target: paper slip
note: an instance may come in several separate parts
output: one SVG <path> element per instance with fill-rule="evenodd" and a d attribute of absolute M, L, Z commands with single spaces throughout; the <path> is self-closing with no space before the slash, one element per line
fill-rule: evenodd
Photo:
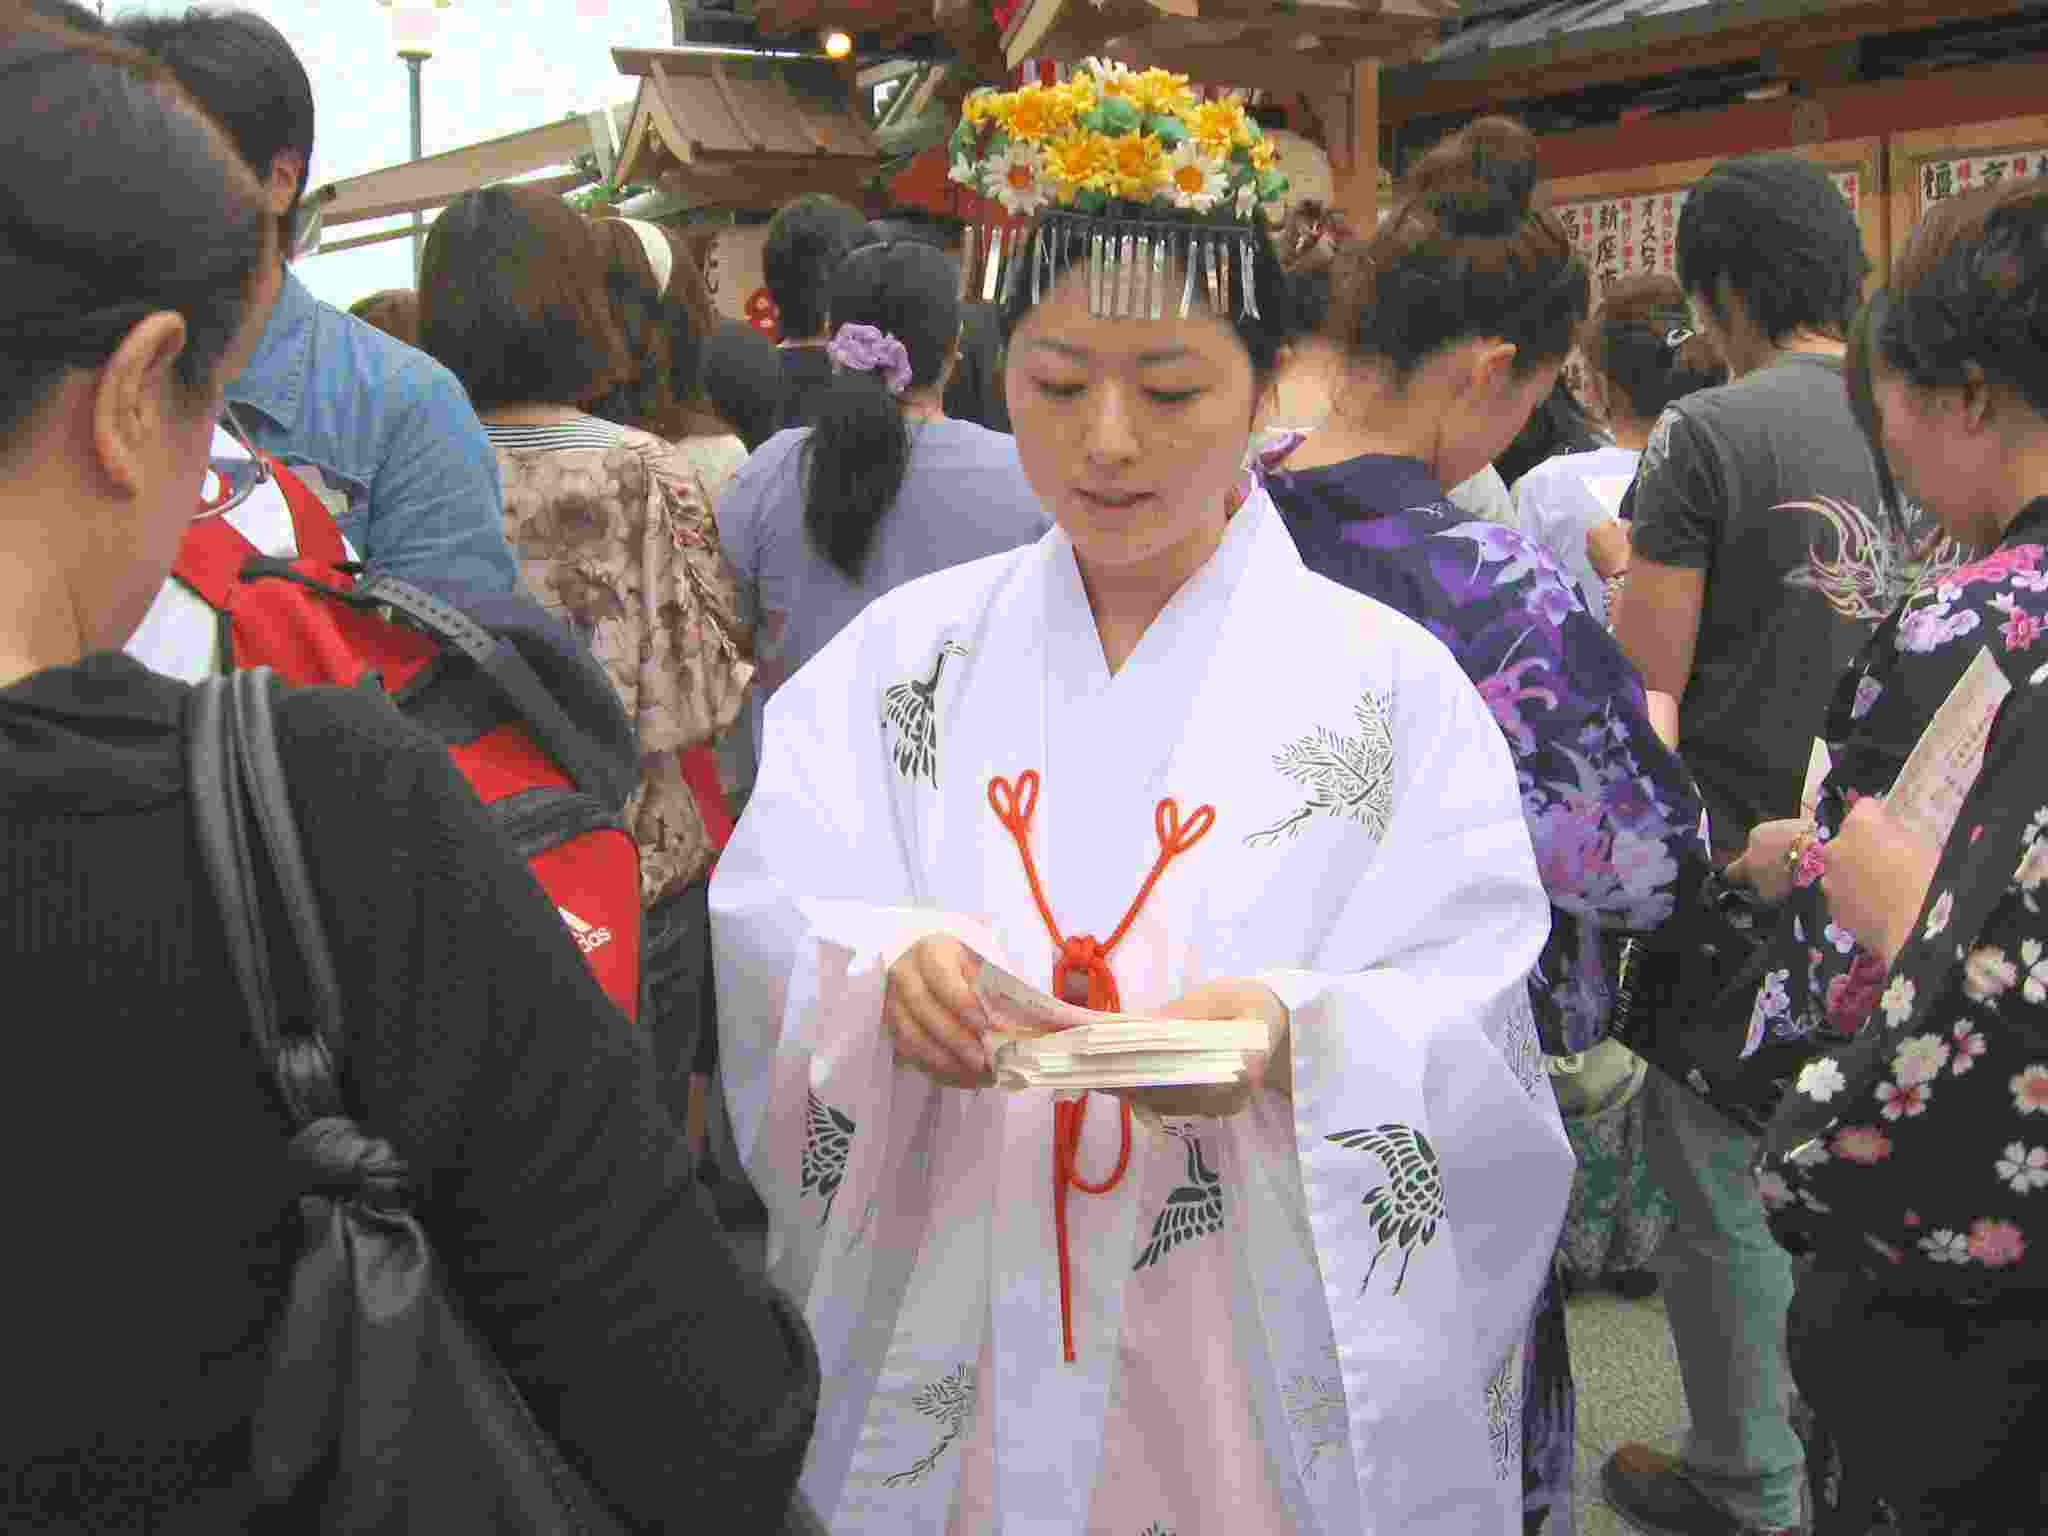
<path fill-rule="evenodd" d="M 998 1084 L 1009 1088 L 1042 1087 L 1081 1089 L 1226 1084 L 1243 1080 L 1248 1058 L 1269 1048 L 1267 1025 L 1260 1019 L 1184 1020 L 1098 1012 L 1070 1005 L 1032 987 L 984 959 L 975 987 L 997 1031 L 1020 1026 L 1034 1033 L 1018 1033 L 998 1044 L 991 1055 Z"/>
<path fill-rule="evenodd" d="M 1991 725 L 2012 685 L 1987 649 L 1980 650 L 1920 737 L 1885 801 L 1888 808 L 1937 851 L 1941 849 L 1979 772 Z"/>

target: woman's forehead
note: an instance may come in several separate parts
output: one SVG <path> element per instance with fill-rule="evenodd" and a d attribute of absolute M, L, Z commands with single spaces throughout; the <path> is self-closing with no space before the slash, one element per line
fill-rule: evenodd
<path fill-rule="evenodd" d="M 1195 361 L 1216 366 L 1246 355 L 1243 343 L 1229 325 L 1202 309 L 1183 316 L 1169 314 L 1158 319 L 1090 314 L 1085 288 L 1076 283 L 1063 283 L 1030 311 L 1018 327 L 1012 347 L 1021 353 L 1055 356 L 1076 364 L 1095 367 L 1151 367 Z"/>

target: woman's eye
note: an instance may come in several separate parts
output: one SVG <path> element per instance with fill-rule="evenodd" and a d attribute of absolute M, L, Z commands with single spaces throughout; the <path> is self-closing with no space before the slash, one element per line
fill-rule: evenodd
<path fill-rule="evenodd" d="M 1085 385 L 1078 383 L 1068 383 L 1040 380 L 1036 385 L 1043 394 L 1053 399 L 1066 400 L 1076 398 L 1083 392 Z"/>
<path fill-rule="evenodd" d="M 1201 393 L 1201 389 L 1189 389 L 1180 391 L 1146 390 L 1147 396 L 1156 403 L 1171 405 L 1183 404 L 1193 399 Z"/>

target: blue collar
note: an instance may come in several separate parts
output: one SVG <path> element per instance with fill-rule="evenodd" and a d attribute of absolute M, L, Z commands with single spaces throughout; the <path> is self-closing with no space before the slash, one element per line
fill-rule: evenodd
<path fill-rule="evenodd" d="M 225 391 L 229 402 L 258 410 L 281 428 L 289 430 L 298 425 L 310 362 L 312 332 L 318 310 L 318 302 L 287 266 L 280 290 L 264 331 L 245 369 Z"/>

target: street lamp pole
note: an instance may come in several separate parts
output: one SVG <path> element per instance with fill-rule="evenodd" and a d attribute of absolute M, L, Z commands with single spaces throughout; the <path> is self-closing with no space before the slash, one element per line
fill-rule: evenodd
<path fill-rule="evenodd" d="M 399 54 L 409 69 L 410 101 L 411 159 L 418 162 L 423 153 L 422 118 L 422 67 L 429 54 L 424 50 L 406 49 Z M 422 212 L 415 210 L 412 215 L 412 263 L 416 286 L 421 269 L 424 234 L 424 220 Z"/>
<path fill-rule="evenodd" d="M 422 70 L 425 61 L 432 56 L 432 41 L 439 25 L 435 12 L 448 7 L 452 0 L 378 0 L 391 11 L 392 35 L 398 57 L 405 63 L 409 76 L 410 116 L 410 158 L 417 162 L 423 155 Z M 418 279 L 423 249 L 424 215 L 416 210 L 412 216 L 412 257 L 415 285 Z"/>

